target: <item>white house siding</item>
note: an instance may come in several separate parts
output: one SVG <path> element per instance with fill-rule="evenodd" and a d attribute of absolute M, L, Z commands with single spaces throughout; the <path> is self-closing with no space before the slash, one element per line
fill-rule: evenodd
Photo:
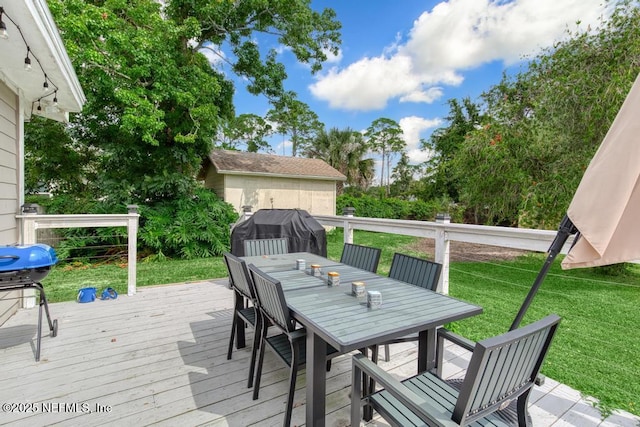
<path fill-rule="evenodd" d="M 224 178 L 224 200 L 233 205 L 238 212 L 242 212 L 242 206 L 249 205 L 254 212 L 260 209 L 303 209 L 314 215 L 335 215 L 336 192 L 334 180 L 319 180 L 261 176 L 234 175 L 226 174 Z M 211 185 L 218 193 L 217 186 Z M 209 182 L 213 184 L 213 179 Z"/>
<path fill-rule="evenodd" d="M 18 211 L 18 102 L 16 94 L 0 80 L 0 245 L 16 244 L 18 240 L 18 225 L 15 217 Z M 0 292 L 0 325 L 17 310 L 19 303 L 19 290 L 10 292 Z"/>

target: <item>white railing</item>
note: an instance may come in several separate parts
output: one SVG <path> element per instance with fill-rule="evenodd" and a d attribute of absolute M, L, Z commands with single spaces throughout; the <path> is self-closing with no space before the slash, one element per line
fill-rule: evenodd
<path fill-rule="evenodd" d="M 127 292 L 130 296 L 136 294 L 137 233 L 139 216 L 136 205 L 128 205 L 128 214 L 103 214 L 41 215 L 34 209 L 25 208 L 23 214 L 16 216 L 21 224 L 21 233 L 20 240 L 21 244 L 37 244 L 37 230 L 42 229 L 111 227 L 126 227 L 128 239 L 128 287 Z M 23 302 L 23 307 L 28 308 L 35 306 L 35 291 L 25 291 Z"/>
<path fill-rule="evenodd" d="M 312 215 L 318 222 L 325 226 L 340 227 L 344 228 L 344 243 L 353 243 L 353 229 L 413 236 L 435 239 L 435 261 L 443 265 L 438 291 L 448 294 L 449 284 L 449 255 L 450 241 L 455 241 L 498 246 L 540 252 L 547 252 L 558 231 L 460 224 L 450 223 L 448 215 L 438 215 L 435 222 L 427 221 L 401 220 L 356 217 L 346 208 L 344 216 Z M 566 253 L 573 241 L 572 235 L 564 246 L 562 253 Z"/>

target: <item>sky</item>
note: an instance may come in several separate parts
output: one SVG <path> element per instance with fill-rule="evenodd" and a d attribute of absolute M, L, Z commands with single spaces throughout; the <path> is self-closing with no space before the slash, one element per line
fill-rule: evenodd
<path fill-rule="evenodd" d="M 363 131 L 377 118 L 385 117 L 397 121 L 403 130 L 410 161 L 415 164 L 426 160 L 429 154 L 420 150 L 420 138 L 427 139 L 433 130 L 447 125 L 445 119 L 449 111 L 447 100 L 468 97 L 477 102 L 481 93 L 500 81 L 504 72 L 514 73 L 522 69 L 527 60 L 565 37 L 567 30 L 595 28 L 605 12 L 603 0 L 456 0 L 441 1 L 420 0 L 311 0 L 311 7 L 317 10 L 333 8 L 342 24 L 342 42 L 339 54 L 330 56 L 319 73 L 313 74 L 308 66 L 297 62 L 294 55 L 271 40 L 256 38 L 261 47 L 279 49 L 279 59 L 287 66 L 286 90 L 292 90 L 317 114 L 327 130 L 333 127 Z M 253 113 L 264 117 L 271 107 L 264 97 L 249 94 L 243 81 L 235 78 L 236 92 L 234 99 L 236 114 Z M 279 134 L 269 140 L 275 154 L 291 155 L 290 144 Z"/>

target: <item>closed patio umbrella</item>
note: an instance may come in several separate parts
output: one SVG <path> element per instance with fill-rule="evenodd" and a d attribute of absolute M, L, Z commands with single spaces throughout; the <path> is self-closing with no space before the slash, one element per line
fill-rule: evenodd
<path fill-rule="evenodd" d="M 568 216 L 579 232 L 580 236 L 563 261 L 562 268 L 591 267 L 619 263 L 640 258 L 640 77 L 639 75 L 597 152 L 594 156 L 581 181 L 567 212 Z"/>
<path fill-rule="evenodd" d="M 550 248 L 548 257 L 510 329 L 516 329 L 542 282 L 551 264 L 564 245 L 569 235 L 578 233 L 573 245 L 562 263 L 562 268 L 566 269 L 607 265 L 640 259 L 640 167 L 640 121 L 638 117 L 640 110 L 640 74 L 633 85 L 614 121 L 584 174 L 565 217 L 561 223 L 555 239 Z"/>

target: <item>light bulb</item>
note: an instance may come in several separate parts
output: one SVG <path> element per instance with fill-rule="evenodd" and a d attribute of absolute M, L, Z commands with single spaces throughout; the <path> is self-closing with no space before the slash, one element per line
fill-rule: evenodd
<path fill-rule="evenodd" d="M 0 19 L 0 39 L 8 39 L 8 33 L 6 28 L 6 24 Z"/>

